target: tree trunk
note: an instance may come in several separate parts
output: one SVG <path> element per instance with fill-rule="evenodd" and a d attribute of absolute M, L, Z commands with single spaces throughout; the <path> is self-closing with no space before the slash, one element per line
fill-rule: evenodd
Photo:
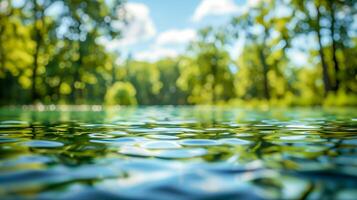
<path fill-rule="evenodd" d="M 38 96 L 36 84 L 37 75 L 38 65 L 38 57 L 39 49 L 40 45 L 38 44 L 36 44 L 36 46 L 34 56 L 34 64 L 32 72 L 32 89 L 31 87 L 32 100 L 33 104 L 38 98 Z M 38 38 L 37 36 L 36 38 Z"/>
<path fill-rule="evenodd" d="M 5 84 L 6 71 L 5 64 L 6 60 L 5 53 L 3 45 L 3 39 L 2 37 L 5 30 L 5 25 L 4 27 L 0 27 L 0 73 L 5 77 L 0 77 L 0 99 L 1 99 L 0 103 L 4 103 L 2 102 L 5 98 L 5 92 L 6 82 Z M 5 20 L 1 18 L 0 16 L 0 20 Z"/>
<path fill-rule="evenodd" d="M 34 38 L 36 46 L 35 49 L 33 57 L 34 58 L 32 74 L 32 86 L 31 90 L 32 98 L 32 103 L 34 103 L 39 97 L 37 89 L 36 78 L 37 80 L 37 73 L 39 65 L 38 61 L 40 48 L 41 48 L 42 38 L 40 31 L 41 31 L 39 27 L 37 22 L 38 20 L 39 6 L 36 0 L 33 1 L 34 7 L 34 11 L 33 9 L 34 15 L 34 28 L 35 38 Z M 43 17 L 43 13 L 41 10 L 41 18 Z"/>
<path fill-rule="evenodd" d="M 258 49 L 259 57 L 261 64 L 263 68 L 263 80 L 264 96 L 266 100 L 269 100 L 270 98 L 269 84 L 268 75 L 269 67 L 267 63 L 266 62 L 264 53 L 262 48 L 260 46 Z"/>
<path fill-rule="evenodd" d="M 318 42 L 319 48 L 319 52 L 321 63 L 323 75 L 324 89 L 324 95 L 326 96 L 328 92 L 332 89 L 331 86 L 328 70 L 328 68 L 327 64 L 325 60 L 325 54 L 324 54 L 322 42 L 321 43 L 322 37 L 320 31 L 321 28 L 320 23 L 320 19 L 321 15 L 320 10 L 320 6 L 318 5 L 316 6 L 317 16 L 317 24 L 315 27 L 315 31 L 317 35 Z"/>
<path fill-rule="evenodd" d="M 63 80 L 62 81 L 62 76 L 63 75 L 59 76 L 59 80 L 60 78 L 58 86 L 55 88 L 55 93 L 57 97 L 56 102 L 57 104 L 61 99 L 61 95 L 60 88 L 62 84 Z"/>
<path fill-rule="evenodd" d="M 2 37 L 5 31 L 5 26 L 6 25 L 0 27 L 0 66 L 1 64 L 0 68 L 1 72 L 5 74 L 5 51 L 3 46 L 3 42 L 1 41 L 3 41 Z M 5 19 L 2 19 L 0 16 L 0 20 L 3 20 Z"/>
<path fill-rule="evenodd" d="M 117 79 L 116 76 L 116 68 L 114 62 L 112 65 L 112 78 L 111 85 L 114 85 L 117 80 L 115 79 Z"/>
<path fill-rule="evenodd" d="M 73 65 L 74 68 L 75 66 L 75 71 L 73 75 L 73 80 L 71 86 L 71 103 L 76 104 L 78 100 L 78 90 L 75 85 L 77 81 L 81 80 L 80 79 L 79 68 L 81 65 L 81 57 L 80 55 L 78 62 L 77 60 L 77 65 Z"/>
<path fill-rule="evenodd" d="M 79 57 L 77 61 L 75 62 L 76 64 L 72 66 L 74 69 L 73 81 L 71 87 L 71 103 L 77 104 L 82 97 L 83 95 L 81 89 L 77 89 L 75 85 L 77 81 L 78 82 L 81 82 L 81 77 L 79 69 L 82 67 L 83 63 L 83 45 L 81 41 L 77 41 L 79 42 L 79 47 L 78 51 Z"/>
<path fill-rule="evenodd" d="M 71 103 L 73 103 L 75 104 L 79 103 L 79 99 L 81 95 L 81 91 L 75 87 L 75 84 L 76 82 L 80 82 L 80 78 L 81 79 L 79 70 L 82 66 L 83 62 L 83 43 L 80 39 L 77 41 L 79 45 L 78 50 L 78 55 L 79 55 L 78 59 L 75 63 L 77 64 L 75 65 L 73 65 L 74 69 L 73 81 L 71 87 Z M 81 32 L 80 26 L 82 24 L 79 18 L 76 19 L 77 23 L 77 28 L 76 26 L 78 36 L 80 36 Z"/>
<path fill-rule="evenodd" d="M 216 104 L 217 100 L 216 91 L 216 84 L 217 68 L 217 60 L 216 57 L 212 66 L 212 76 L 213 74 L 212 78 L 213 76 L 212 87 L 212 100 L 213 104 Z"/>
<path fill-rule="evenodd" d="M 331 26 L 330 27 L 330 35 L 332 43 L 332 57 L 334 66 L 335 74 L 335 82 L 334 91 L 336 91 L 339 89 L 340 81 L 339 75 L 340 71 L 340 69 L 337 57 L 337 42 L 335 39 L 335 19 L 336 21 L 335 14 L 335 7 L 333 2 L 332 1 L 328 1 L 330 9 Z"/>

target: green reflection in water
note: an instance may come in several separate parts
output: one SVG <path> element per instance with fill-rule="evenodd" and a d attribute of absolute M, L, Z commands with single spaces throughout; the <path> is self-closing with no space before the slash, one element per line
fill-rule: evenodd
<path fill-rule="evenodd" d="M 210 198 L 214 199 L 239 198 L 263 199 L 280 198 L 306 198 L 310 199 L 323 198 L 354 198 L 357 194 L 357 110 L 352 108 L 348 109 L 288 109 L 252 110 L 223 107 L 171 107 L 115 107 L 103 109 L 96 108 L 71 107 L 59 108 L 45 107 L 40 111 L 23 108 L 0 109 L 0 197 L 7 199 L 25 198 L 36 199 L 84 199 L 93 198 L 103 199 L 132 198 L 167 199 Z"/>

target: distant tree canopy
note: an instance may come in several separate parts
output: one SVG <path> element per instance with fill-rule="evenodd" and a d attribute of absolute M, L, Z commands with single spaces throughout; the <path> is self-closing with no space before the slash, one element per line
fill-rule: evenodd
<path fill-rule="evenodd" d="M 117 10 L 124 5 L 122 1 L 76 1 L 38 0 L 24 1 L 24 5 L 14 6 L 13 0 L 2 0 L 0 8 L 0 101 L 1 105 L 16 104 L 29 104 L 39 102 L 46 104 L 75 104 L 144 105 L 223 104 L 266 103 L 274 105 L 306 106 L 321 105 L 357 106 L 357 2 L 352 0 L 263 0 L 252 6 L 245 12 L 233 17 L 229 23 L 219 27 L 209 26 L 198 31 L 198 37 L 188 45 L 185 53 L 175 58 L 164 58 L 154 62 L 150 62 L 119 58 L 118 54 L 107 51 L 105 46 L 97 42 L 100 37 L 111 40 L 120 36 L 120 30 L 112 25 L 116 22 L 124 22 L 124 18 L 118 18 Z M 228 51 L 239 40 L 243 41 L 237 58 L 233 58 Z M 307 62 L 297 65 L 302 53 Z"/>
<path fill-rule="evenodd" d="M 107 92 L 105 97 L 105 101 L 107 105 L 136 105 L 137 103 L 135 95 L 136 95 L 136 91 L 134 87 L 128 82 L 117 82 L 109 88 Z"/>
<path fill-rule="evenodd" d="M 122 1 L 76 1 L 36 0 L 24 1 L 20 7 L 15 7 L 12 0 L 2 0 L 0 14 L 0 97 L 1 104 L 18 103 L 32 103 L 36 102 L 51 103 L 65 102 L 74 104 L 79 103 L 93 103 L 102 101 L 109 84 L 115 56 L 107 52 L 104 46 L 95 42 L 99 37 L 114 38 L 120 35 L 119 30 L 113 27 L 113 23 L 118 20 L 117 9 L 122 5 Z"/>
<path fill-rule="evenodd" d="M 178 86 L 183 90 L 189 92 L 188 101 L 190 103 L 204 104 L 211 103 L 216 103 L 219 101 L 226 101 L 230 98 L 234 97 L 233 75 L 229 68 L 232 62 L 228 53 L 225 49 L 227 42 L 227 37 L 221 32 L 210 27 L 200 30 L 198 39 L 190 44 L 189 51 L 192 55 L 190 58 L 182 59 L 180 64 L 181 70 L 181 74 L 177 82 Z"/>

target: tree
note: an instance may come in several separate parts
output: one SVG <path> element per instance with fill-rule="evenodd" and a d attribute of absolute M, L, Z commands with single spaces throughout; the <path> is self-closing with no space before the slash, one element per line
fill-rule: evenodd
<path fill-rule="evenodd" d="M 43 103 L 55 103 L 61 101 L 68 102 L 68 96 L 72 96 L 71 103 L 84 103 L 84 99 L 98 103 L 103 101 L 110 78 L 116 56 L 108 52 L 102 44 L 97 44 L 97 39 L 102 37 L 113 38 L 120 36 L 120 27 L 115 27 L 114 23 L 121 23 L 121 19 L 117 14 L 117 9 L 122 5 L 122 1 L 76 1 L 38 0 L 24 1 L 17 5 L 10 0 L 0 1 L 0 74 L 1 90 L 0 95 L 5 103 L 16 98 L 13 102 L 32 103 L 39 101 Z M 49 12 L 54 9 L 58 10 L 56 14 Z M 7 84 L 11 88 L 4 89 Z"/>
<path fill-rule="evenodd" d="M 143 105 L 147 105 L 154 104 L 159 101 L 157 94 L 158 95 L 162 87 L 162 83 L 160 81 L 160 72 L 157 67 L 157 66 L 147 62 L 141 61 L 136 61 L 130 60 L 127 62 L 126 71 L 127 74 L 124 80 L 129 82 L 133 84 L 133 85 L 137 91 L 137 99 L 139 104 Z"/>
<path fill-rule="evenodd" d="M 232 63 L 229 55 L 225 48 L 228 43 L 228 39 L 225 35 L 219 28 L 215 29 L 210 27 L 200 30 L 197 41 L 192 42 L 189 47 L 189 53 L 190 57 L 183 58 L 180 64 L 181 75 L 177 81 L 179 88 L 189 93 L 188 102 L 191 103 L 217 103 L 220 101 L 226 101 L 233 96 L 233 76 L 230 67 Z"/>
<path fill-rule="evenodd" d="M 162 87 L 158 95 L 157 102 L 155 103 L 165 105 L 172 104 L 177 105 L 186 104 L 187 94 L 187 93 L 183 91 L 178 87 L 176 83 L 180 75 L 180 71 L 179 64 L 181 57 L 177 57 L 179 58 L 164 58 L 152 64 L 156 65 L 160 73 L 160 82 L 162 83 Z"/>
<path fill-rule="evenodd" d="M 307 35 L 312 34 L 316 35 L 320 62 L 321 64 L 325 95 L 325 97 L 329 91 L 338 91 L 343 80 L 342 73 L 343 69 L 341 65 L 345 53 L 344 49 L 349 46 L 353 45 L 350 35 L 353 34 L 351 29 L 353 22 L 356 17 L 356 2 L 351 0 L 344 1 L 322 0 L 308 1 L 306 0 L 302 1 L 292 0 L 292 7 L 296 10 L 300 20 L 296 27 L 295 32 L 298 34 L 303 34 Z M 327 38 L 329 42 L 324 42 Z"/>
<path fill-rule="evenodd" d="M 114 85 L 109 88 L 106 94 L 105 99 L 107 105 L 136 105 L 137 103 L 136 96 L 135 98 L 136 92 L 136 91 L 132 84 L 131 84 L 127 82 L 116 82 Z"/>
<path fill-rule="evenodd" d="M 23 7 L 13 8 L 11 0 L 7 1 L 1 1 L 0 12 L 0 100 L 1 103 L 11 103 L 18 102 L 25 103 L 26 99 L 23 95 L 27 93 L 22 89 L 27 89 L 31 87 L 31 71 L 28 70 L 33 62 L 32 53 L 34 46 L 33 42 L 31 40 L 31 26 L 23 24 Z"/>
<path fill-rule="evenodd" d="M 118 18 L 117 11 L 123 2 L 117 0 L 108 2 L 103 0 L 97 1 L 75 1 L 67 0 L 64 1 L 65 11 L 63 14 L 62 23 L 65 23 L 65 19 L 70 21 L 67 32 L 62 36 L 71 42 L 76 50 L 76 55 L 73 59 L 72 68 L 73 77 L 71 85 L 71 102 L 76 103 L 79 99 L 83 99 L 83 90 L 86 86 L 83 82 L 83 75 L 87 70 L 91 71 L 92 63 L 88 65 L 86 58 L 95 56 L 97 52 L 95 52 L 98 48 L 102 48 L 96 43 L 96 39 L 100 37 L 105 37 L 112 39 L 120 35 L 119 29 L 114 27 L 114 23 Z M 102 57 L 97 57 L 98 61 L 102 60 Z M 89 50 L 95 50 L 94 52 Z"/>
<path fill-rule="evenodd" d="M 272 98 L 282 98 L 286 90 L 288 84 L 285 80 L 283 72 L 286 70 L 288 62 L 286 51 L 290 46 L 291 38 L 291 32 L 287 27 L 291 21 L 292 13 L 286 16 L 277 16 L 277 9 L 287 5 L 282 1 L 262 1 L 254 7 L 250 7 L 250 11 L 232 19 L 233 33 L 232 33 L 244 38 L 244 49 L 238 61 L 238 72 L 236 84 L 238 88 L 238 95 L 245 98 L 250 98 L 252 97 L 261 98 L 261 93 L 264 99 L 268 100 Z M 244 83 L 246 90 L 241 86 L 240 82 Z"/>

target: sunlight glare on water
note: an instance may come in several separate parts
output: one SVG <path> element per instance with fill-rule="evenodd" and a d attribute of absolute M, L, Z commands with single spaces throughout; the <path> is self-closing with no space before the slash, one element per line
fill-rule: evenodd
<path fill-rule="evenodd" d="M 42 108 L 40 112 L 33 109 L 9 108 L 0 110 L 0 199 L 193 199 L 239 199 L 306 198 L 310 199 L 331 198 L 343 198 L 357 196 L 357 111 L 353 109 L 289 109 L 255 110 L 221 107 L 124 107 L 89 110 L 83 109 L 50 109 Z"/>

